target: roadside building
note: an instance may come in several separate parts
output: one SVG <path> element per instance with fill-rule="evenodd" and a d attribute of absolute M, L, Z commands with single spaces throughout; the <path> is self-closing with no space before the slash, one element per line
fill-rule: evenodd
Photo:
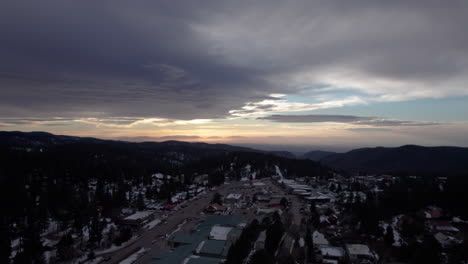
<path fill-rule="evenodd" d="M 194 228 L 190 234 L 177 234 L 168 239 L 169 244 L 172 248 L 172 251 L 160 254 L 153 257 L 154 263 L 161 264 L 213 264 L 222 263 L 225 259 L 232 243 L 229 239 L 229 235 L 240 227 L 245 226 L 246 220 L 243 216 L 237 215 L 229 215 L 225 216 L 217 215 L 211 215 L 206 217 L 206 219 Z M 210 235 L 214 226 L 231 227 L 231 232 L 228 233 L 227 240 L 210 240 Z M 234 232 L 232 236 L 236 236 Z M 202 245 L 202 241 L 206 241 Z"/>
<path fill-rule="evenodd" d="M 229 242 L 218 240 L 205 240 L 201 242 L 200 242 L 195 251 L 195 254 L 201 256 L 213 258 L 217 258 L 224 259 L 227 257 L 227 254 L 231 246 L 231 242 Z"/>
<path fill-rule="evenodd" d="M 376 258 L 374 253 L 370 250 L 368 246 L 363 244 L 346 244 L 345 247 L 347 255 L 349 260 L 351 264 L 357 263 L 361 263 L 364 261 L 370 263 L 374 263 L 376 262 Z"/>
<path fill-rule="evenodd" d="M 228 239 L 228 235 L 231 231 L 233 228 L 234 227 L 222 226 L 218 225 L 214 225 L 210 230 L 209 239 L 216 240 L 221 240 L 225 241 Z"/>
<path fill-rule="evenodd" d="M 264 202 L 269 202 L 271 199 L 272 198 L 268 195 L 257 195 L 256 197 L 257 201 Z"/>
<path fill-rule="evenodd" d="M 334 264 L 343 263 L 345 258 L 345 253 L 343 249 L 344 248 L 338 247 L 324 246 L 319 248 L 321 263 L 328 264 Z"/>
<path fill-rule="evenodd" d="M 120 221 L 122 224 L 134 227 L 138 227 L 140 226 L 144 223 L 150 220 L 154 220 L 154 211 L 138 211 L 124 218 Z"/>
<path fill-rule="evenodd" d="M 242 197 L 242 194 L 238 193 L 233 193 L 229 194 L 225 199 L 225 202 L 230 203 L 235 203 L 239 202 Z"/>
<path fill-rule="evenodd" d="M 223 206 L 216 203 L 212 203 L 214 204 L 210 204 L 205 210 L 205 212 L 209 213 L 224 212 L 226 209 L 227 208 Z"/>
<path fill-rule="evenodd" d="M 312 235 L 312 239 L 314 247 L 318 247 L 326 245 L 329 245 L 329 241 L 327 240 L 323 234 L 317 231 L 314 231 Z"/>
<path fill-rule="evenodd" d="M 258 208 L 256 212 L 256 214 L 264 214 L 268 215 L 273 214 L 276 212 L 280 215 L 282 215 L 283 211 L 281 209 L 277 208 Z"/>
<path fill-rule="evenodd" d="M 276 208 L 283 209 L 284 207 L 282 203 L 281 204 L 281 199 L 277 198 L 273 198 L 275 199 L 271 199 L 267 206 L 270 208 Z"/>

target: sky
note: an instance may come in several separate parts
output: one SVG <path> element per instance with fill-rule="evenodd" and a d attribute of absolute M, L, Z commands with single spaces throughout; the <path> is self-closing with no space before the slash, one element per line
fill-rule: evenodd
<path fill-rule="evenodd" d="M 137 0 L 133 1 L 109 0 L 94 1 L 50 0 L 35 1 L 5 0 L 0 2 L 0 131 L 47 131 L 52 133 L 134 141 L 156 141 L 171 140 L 217 142 L 273 148 L 306 148 L 343 151 L 358 147 L 397 146 L 406 144 L 468 146 L 468 35 L 465 28 L 468 23 L 468 1 L 401 0 L 389 1 L 362 0 L 344 1 L 333 0 L 249 1 L 194 0 L 188 1 Z"/>

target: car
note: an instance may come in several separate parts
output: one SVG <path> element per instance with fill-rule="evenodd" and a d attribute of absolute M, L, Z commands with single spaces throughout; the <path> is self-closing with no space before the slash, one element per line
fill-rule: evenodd
<path fill-rule="evenodd" d="M 155 244 L 157 241 L 158 240 L 153 240 L 152 239 L 151 244 Z"/>

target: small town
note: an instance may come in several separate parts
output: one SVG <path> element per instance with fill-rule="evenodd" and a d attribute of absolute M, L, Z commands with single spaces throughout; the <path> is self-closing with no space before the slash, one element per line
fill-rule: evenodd
<path fill-rule="evenodd" d="M 274 1 L 191 0 L 185 1 L 151 0 L 32 0 L 0 0 L 0 264 L 468 264 L 468 0 L 308 0 Z"/>
<path fill-rule="evenodd" d="M 238 181 L 226 177 L 223 184 L 208 188 L 208 175 L 199 175 L 187 191 L 177 193 L 165 202 L 145 198 L 141 195 L 148 187 L 132 190 L 140 194 L 135 197 L 135 207 L 123 209 L 116 220 L 106 219 L 99 244 L 100 250 L 93 251 L 78 262 L 83 263 L 171 263 L 192 264 L 242 263 L 296 263 L 353 264 L 398 263 L 396 255 L 406 247 L 414 235 L 431 236 L 441 252 L 466 242 L 463 234 L 466 229 L 466 222 L 460 218 L 447 216 L 441 208 L 429 206 L 410 216 L 401 214 L 391 216 L 385 221 L 379 221 L 367 212 L 370 200 L 374 203 L 399 178 L 388 175 L 345 177 L 338 175 L 331 177 L 301 177 L 294 179 L 286 179 L 278 168 L 272 177 L 256 179 L 256 173 L 250 173 L 248 166 Z M 154 187 L 160 188 L 169 181 L 180 180 L 157 172 L 151 176 Z M 46 238 L 50 242 L 62 232 L 51 232 Z M 439 184 L 442 189 L 446 179 L 439 178 Z M 90 187 L 96 189 L 97 182 L 91 182 Z M 92 236 L 83 237 L 91 241 Z"/>

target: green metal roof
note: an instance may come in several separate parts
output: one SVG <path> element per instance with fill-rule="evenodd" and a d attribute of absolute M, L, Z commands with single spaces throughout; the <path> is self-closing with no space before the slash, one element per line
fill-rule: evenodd
<path fill-rule="evenodd" d="M 246 221 L 245 217 L 238 215 L 230 215 L 226 216 L 216 215 L 212 216 L 208 216 L 203 223 L 194 228 L 195 233 L 188 235 L 176 235 L 171 238 L 170 241 L 178 243 L 185 244 L 175 248 L 172 252 L 164 253 L 154 257 L 154 263 L 161 264 L 177 264 L 181 263 L 194 252 L 199 244 L 204 240 L 209 241 L 207 249 L 209 252 L 221 252 L 218 254 L 225 257 L 232 243 L 225 243 L 225 241 L 219 241 L 223 243 L 223 247 L 221 251 L 219 251 L 218 245 L 215 243 L 211 243 L 212 240 L 207 240 L 212 227 L 215 225 L 228 226 L 234 227 Z M 211 258 L 204 258 L 200 257 L 195 261 L 209 261 L 214 260 Z M 218 262 L 200 262 L 200 264 L 205 263 L 209 264 L 214 263 L 220 263 L 217 259 Z M 196 262 L 188 262 L 191 264 L 198 263 Z M 191 261 L 196 258 L 191 258 L 190 261 Z"/>
<path fill-rule="evenodd" d="M 187 244 L 191 244 L 195 242 L 197 237 L 195 236 L 188 235 L 182 234 L 178 234 L 180 235 L 176 235 L 169 239 L 169 241 L 176 243 Z"/>
<path fill-rule="evenodd" d="M 203 247 L 200 249 L 200 253 L 203 254 L 209 254 L 218 255 L 222 255 L 225 245 L 226 244 L 225 241 L 211 240 L 205 240 L 204 243 Z"/>
<path fill-rule="evenodd" d="M 220 259 L 205 257 L 193 257 L 195 258 L 190 258 L 188 262 L 185 264 L 216 264 L 221 263 L 221 261 Z"/>

